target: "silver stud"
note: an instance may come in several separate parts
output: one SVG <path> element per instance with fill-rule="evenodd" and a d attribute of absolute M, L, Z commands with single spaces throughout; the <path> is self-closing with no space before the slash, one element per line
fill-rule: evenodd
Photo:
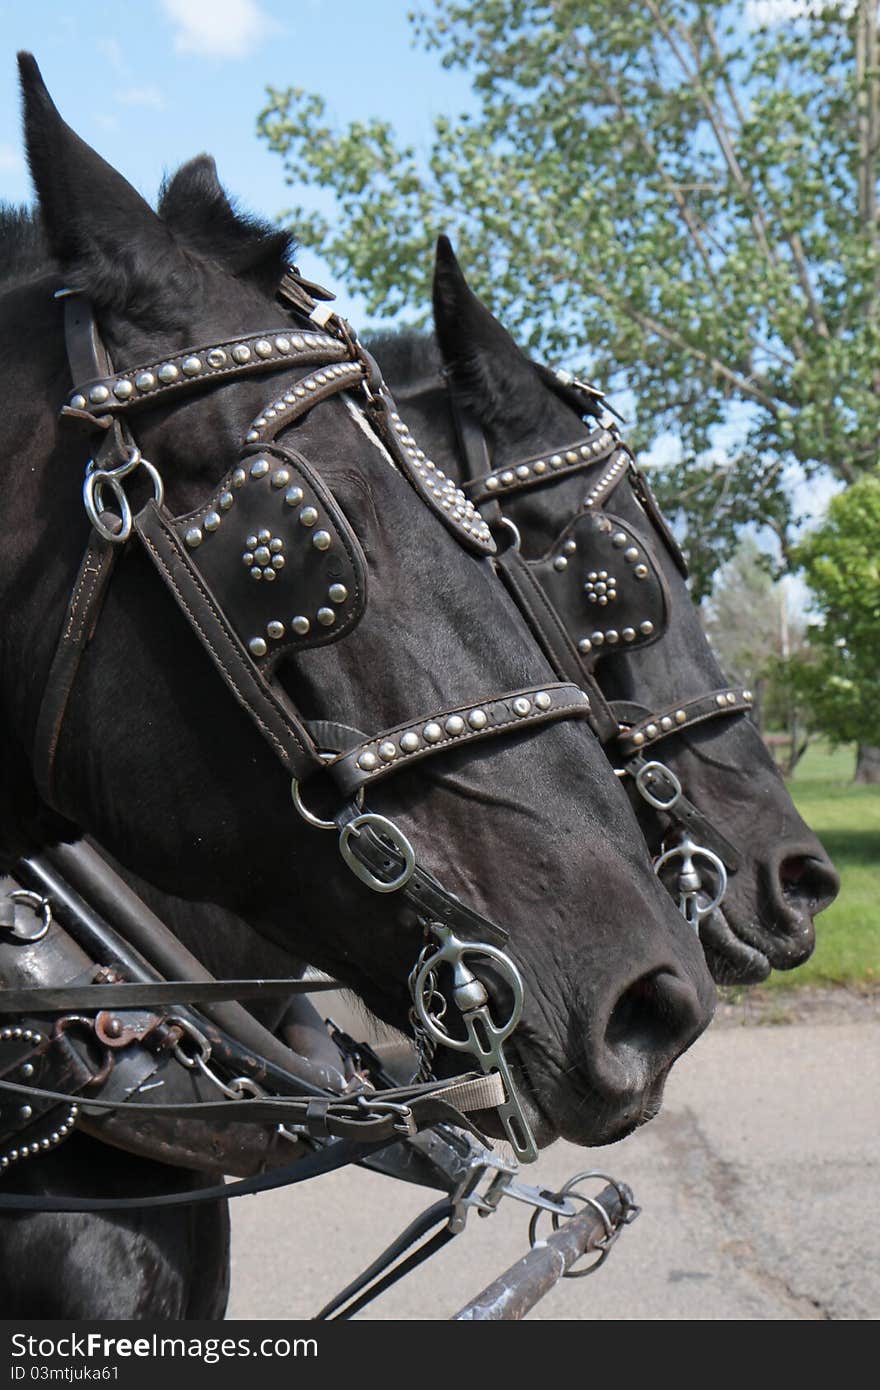
<path fill-rule="evenodd" d="M 243 486 L 246 480 L 246 475 L 245 471 L 242 467 L 238 467 L 234 471 L 231 479 L 233 487 L 237 489 Z"/>
<path fill-rule="evenodd" d="M 585 655 L 590 653 L 592 649 L 592 642 L 587 638 L 583 638 L 578 643 L 578 650 L 580 653 Z"/>
<path fill-rule="evenodd" d="M 160 365 L 157 371 L 157 375 L 160 382 L 164 385 L 171 384 L 177 380 L 179 376 L 179 368 L 173 363 L 167 362 Z"/>
<path fill-rule="evenodd" d="M 653 723 L 651 723 L 646 726 L 645 731 L 646 736 L 651 739 L 655 738 L 659 731 L 657 725 Z"/>
<path fill-rule="evenodd" d="M 751 691 L 745 688 L 742 692 L 742 696 L 745 701 L 751 702 L 753 697 Z"/>
<path fill-rule="evenodd" d="M 274 554 L 271 563 L 274 570 L 281 570 L 285 565 L 285 557 L 281 554 Z"/>
<path fill-rule="evenodd" d="M 188 547 L 195 548 L 199 546 L 203 540 L 203 534 L 200 528 L 196 527 L 189 528 L 185 535 L 185 542 Z"/>
<path fill-rule="evenodd" d="M 257 564 L 264 566 L 269 564 L 271 557 L 269 549 L 266 545 L 259 545 L 254 553 L 254 559 Z"/>
<path fill-rule="evenodd" d="M 552 699 L 548 692 L 543 691 L 536 693 L 534 700 L 535 706 L 542 711 L 546 711 L 552 705 Z"/>
<path fill-rule="evenodd" d="M 606 630 L 605 638 L 608 643 L 612 645 L 617 643 L 619 639 L 619 633 L 614 629 Z"/>
<path fill-rule="evenodd" d="M 566 461 L 570 464 L 575 464 L 578 460 L 578 456 L 576 452 L 572 451 L 568 451 L 565 456 Z"/>
<path fill-rule="evenodd" d="M 683 724 L 687 719 L 686 713 L 682 708 L 675 711 L 674 719 L 677 724 Z"/>
<path fill-rule="evenodd" d="M 221 523 L 221 518 L 218 512 L 212 511 L 207 513 L 203 521 L 204 529 L 209 532 L 216 531 Z"/>
<path fill-rule="evenodd" d="M 77 393 L 70 399 L 70 406 L 76 410 L 84 410 L 87 404 L 86 397 L 79 393 Z"/>
<path fill-rule="evenodd" d="M 234 500 L 233 493 L 227 490 L 220 494 L 220 496 L 218 500 L 220 509 L 223 511 L 227 511 L 233 506 Z"/>
<path fill-rule="evenodd" d="M 518 465 L 515 471 L 518 478 L 522 480 L 527 479 L 530 475 L 531 470 L 528 465 Z"/>
<path fill-rule="evenodd" d="M 251 356 L 250 348 L 245 344 L 237 344 L 232 349 L 231 354 L 235 362 L 239 364 L 245 364 L 250 360 Z"/>
<path fill-rule="evenodd" d="M 499 486 L 499 481 L 495 476 L 491 476 L 486 479 L 486 487 L 488 491 L 496 491 Z"/>
<path fill-rule="evenodd" d="M 303 499 L 304 494 L 302 488 L 298 486 L 289 488 L 285 495 L 285 503 L 291 507 L 299 504 Z"/>
<path fill-rule="evenodd" d="M 284 635 L 285 630 L 283 622 L 276 620 L 272 620 L 267 625 L 267 635 L 274 640 L 280 640 Z"/>
<path fill-rule="evenodd" d="M 329 587 L 329 597 L 334 604 L 342 604 L 348 599 L 348 591 L 345 585 L 339 583 L 335 583 Z"/>
<path fill-rule="evenodd" d="M 612 545 L 616 548 L 621 548 L 627 544 L 627 536 L 622 532 L 617 532 L 612 537 Z"/>
<path fill-rule="evenodd" d="M 312 543 L 315 548 L 321 551 L 325 551 L 329 549 L 332 543 L 332 538 L 330 533 L 325 530 L 317 530 L 312 536 Z"/>
<path fill-rule="evenodd" d="M 734 692 L 729 692 L 727 696 L 727 700 L 728 704 L 732 705 L 736 703 L 736 696 Z"/>
<path fill-rule="evenodd" d="M 261 657 L 265 655 L 267 651 L 267 645 L 265 641 L 262 637 L 257 636 L 250 639 L 248 646 L 249 650 L 254 657 Z"/>
<path fill-rule="evenodd" d="M 262 571 L 262 577 L 268 582 L 274 582 L 277 577 L 274 569 L 268 568 L 264 568 Z"/>
<path fill-rule="evenodd" d="M 660 727 L 662 731 L 667 732 L 673 728 L 673 720 L 668 716 L 664 716 L 660 721 Z"/>
<path fill-rule="evenodd" d="M 424 726 L 422 733 L 426 742 L 433 744 L 441 740 L 443 732 L 438 722 L 431 721 Z"/>
<path fill-rule="evenodd" d="M 27 1120 L 31 1118 L 33 1114 L 32 1107 L 28 1104 L 23 1104 L 20 1108 L 19 1113 L 22 1119 Z"/>
<path fill-rule="evenodd" d="M 89 390 L 89 401 L 93 404 L 101 404 L 108 400 L 110 393 L 108 388 L 103 385 L 96 385 Z"/>
<path fill-rule="evenodd" d="M 555 469 L 561 467 L 564 461 L 561 455 L 557 454 L 553 454 L 549 460 L 550 466 Z"/>
<path fill-rule="evenodd" d="M 378 749 L 379 757 L 385 762 L 392 762 L 397 755 L 397 749 L 394 743 L 388 739 L 379 744 Z"/>
<path fill-rule="evenodd" d="M 445 730 L 447 734 L 453 737 L 460 735 L 464 731 L 465 725 L 464 720 L 458 715 L 450 715 L 445 722 Z"/>
<path fill-rule="evenodd" d="M 134 389 L 132 383 L 128 380 L 123 378 L 116 381 L 113 388 L 113 394 L 120 400 L 126 400 L 132 396 Z"/>
<path fill-rule="evenodd" d="M 554 559 L 553 564 L 554 569 L 560 572 L 565 570 L 568 566 L 568 559 L 564 556 L 559 556 Z"/>
<path fill-rule="evenodd" d="M 622 630 L 621 635 L 624 641 L 628 643 L 633 641 L 636 636 L 635 630 L 631 627 L 627 627 Z"/>
<path fill-rule="evenodd" d="M 302 615 L 298 615 L 293 618 L 291 622 L 291 629 L 298 635 L 306 635 L 310 629 L 310 622 L 308 618 Z"/>
<path fill-rule="evenodd" d="M 191 377 L 199 374 L 202 370 L 202 363 L 200 358 L 194 355 L 191 355 L 184 358 L 181 363 L 181 368 L 184 374 Z"/>
<path fill-rule="evenodd" d="M 258 357 L 265 359 L 271 356 L 273 351 L 272 344 L 266 339 L 258 339 L 254 345 L 254 351 Z"/>
<path fill-rule="evenodd" d="M 654 626 L 652 622 L 646 620 L 640 624 L 640 631 L 643 635 L 648 636 L 652 634 L 654 630 Z"/>
<path fill-rule="evenodd" d="M 640 746 L 644 744 L 645 740 L 645 735 L 641 731 L 632 736 L 632 741 L 635 746 Z"/>
<path fill-rule="evenodd" d="M 531 711 L 531 701 L 524 697 L 517 697 L 513 702 L 513 709 L 515 714 L 521 718 L 527 716 Z"/>
<path fill-rule="evenodd" d="M 260 478 L 267 475 L 269 471 L 269 464 L 267 460 L 263 458 L 258 458 L 252 464 L 250 468 L 250 474 L 252 478 Z"/>
<path fill-rule="evenodd" d="M 246 434 L 246 443 L 254 443 L 259 441 L 259 431 L 256 429 L 252 429 Z"/>
<path fill-rule="evenodd" d="M 594 647 L 603 645 L 605 638 L 605 634 L 600 631 L 596 631 L 591 634 L 591 641 Z"/>
<path fill-rule="evenodd" d="M 289 353 L 291 346 L 290 339 L 285 336 L 277 336 L 274 341 L 275 348 L 282 353 Z"/>
<path fill-rule="evenodd" d="M 28 1079 L 34 1075 L 34 1067 L 32 1063 L 27 1062 L 20 1068 L 20 1074 L 24 1079 Z"/>
<path fill-rule="evenodd" d="M 637 580 L 641 580 L 647 577 L 649 572 L 647 566 L 643 564 L 638 564 L 634 570 L 634 575 Z"/>
<path fill-rule="evenodd" d="M 501 482 L 506 485 L 510 485 L 514 482 L 515 476 L 512 470 L 506 470 L 500 474 Z"/>
<path fill-rule="evenodd" d="M 417 750 L 420 746 L 420 740 L 418 735 L 413 731 L 407 731 L 400 739 L 400 748 L 406 753 L 411 753 Z"/>
<path fill-rule="evenodd" d="M 357 763 L 360 768 L 365 771 L 370 771 L 375 770 L 378 765 L 378 761 L 376 755 L 370 751 L 365 751 L 357 758 Z"/>
<path fill-rule="evenodd" d="M 207 354 L 206 360 L 211 367 L 216 369 L 225 365 L 227 361 L 227 355 L 224 349 L 217 347 L 210 350 Z"/>
<path fill-rule="evenodd" d="M 285 486 L 290 480 L 290 473 L 288 469 L 284 468 L 280 468 L 274 471 L 271 478 L 271 483 L 274 488 L 280 488 Z"/>
<path fill-rule="evenodd" d="M 336 615 L 333 609 L 326 607 L 322 607 L 318 609 L 316 616 L 319 623 L 326 627 L 332 626 L 336 621 Z"/>
<path fill-rule="evenodd" d="M 483 709 L 479 708 L 472 709 L 467 717 L 467 721 L 471 728 L 475 730 L 482 730 L 488 723 L 488 717 Z"/>
<path fill-rule="evenodd" d="M 576 553 L 577 548 L 575 540 L 568 539 L 563 546 L 563 554 L 570 556 Z"/>
<path fill-rule="evenodd" d="M 626 561 L 631 563 L 636 561 L 639 557 L 639 552 L 636 547 L 630 546 L 624 553 L 624 558 Z"/>

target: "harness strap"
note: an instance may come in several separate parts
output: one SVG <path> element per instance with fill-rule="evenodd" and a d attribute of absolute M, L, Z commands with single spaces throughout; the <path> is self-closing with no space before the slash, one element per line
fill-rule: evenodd
<path fill-rule="evenodd" d="M 640 754 L 625 763 L 625 771 L 634 778 L 642 796 L 654 810 L 669 817 L 671 821 L 680 825 L 697 837 L 700 843 L 718 855 L 730 873 L 736 872 L 741 862 L 741 856 L 735 847 L 687 797 L 673 773 L 663 763 L 646 761 Z"/>
<path fill-rule="evenodd" d="M 347 1320 L 389 1287 L 435 1253 L 459 1233 L 452 1225 L 456 1207 L 450 1200 L 444 1199 L 432 1205 L 416 1217 L 394 1241 L 358 1276 L 316 1314 L 313 1321 Z M 442 1228 L 415 1250 L 411 1248 L 441 1222 Z M 410 1253 L 405 1260 L 401 1258 L 409 1249 Z"/>
<path fill-rule="evenodd" d="M 106 984 L 93 982 L 76 985 L 0 989 L 0 1015 L 99 1009 L 157 1008 L 180 1004 L 201 1004 L 222 1001 L 281 997 L 347 988 L 341 981 L 290 979 L 256 979 L 218 980 L 209 982 L 167 981 L 152 983 L 127 982 Z"/>
<path fill-rule="evenodd" d="M 428 756 L 521 728 L 531 728 L 565 718 L 591 716 L 590 699 L 577 685 L 556 683 L 522 688 L 479 702 L 461 705 L 391 728 L 369 738 L 325 765 L 344 794 L 349 797 L 403 766 L 421 761 Z"/>
<path fill-rule="evenodd" d="M 538 486 L 559 477 L 589 468 L 613 454 L 620 447 L 616 433 L 608 429 L 602 428 L 552 452 L 533 455 L 515 465 L 493 470 L 464 483 L 464 490 L 477 504 Z"/>
<path fill-rule="evenodd" d="M 739 687 L 726 687 L 649 715 L 618 734 L 618 742 L 623 758 L 629 758 L 675 733 L 681 732 L 709 719 L 734 714 L 751 712 L 754 698 L 750 690 Z M 612 701 L 612 709 L 617 710 L 616 704 Z"/>
<path fill-rule="evenodd" d="M 33 752 L 33 772 L 39 794 L 48 805 L 55 806 L 55 765 L 58 746 L 67 710 L 84 652 L 93 634 L 117 559 L 117 548 L 92 531 L 72 592 L 45 686 L 35 729 Z"/>

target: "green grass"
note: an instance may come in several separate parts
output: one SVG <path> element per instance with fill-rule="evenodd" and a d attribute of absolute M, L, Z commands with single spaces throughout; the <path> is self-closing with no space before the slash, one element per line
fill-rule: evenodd
<path fill-rule="evenodd" d="M 813 958 L 793 972 L 774 972 L 763 988 L 785 988 L 813 984 L 869 985 L 880 980 L 880 786 L 853 786 L 854 748 L 831 749 L 819 743 L 808 749 L 788 786 L 799 811 L 821 840 L 842 877 L 842 889 L 836 902 L 816 920 L 817 944 Z"/>

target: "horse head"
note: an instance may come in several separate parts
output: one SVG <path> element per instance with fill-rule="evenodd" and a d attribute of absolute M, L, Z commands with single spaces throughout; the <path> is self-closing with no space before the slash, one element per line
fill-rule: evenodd
<path fill-rule="evenodd" d="M 540 1142 L 561 1133 L 581 1143 L 607 1142 L 656 1111 L 669 1067 L 712 1018 L 713 990 L 697 941 L 656 882 L 633 811 L 585 721 L 581 692 L 562 690 L 491 567 L 491 536 L 447 479 L 428 477 L 417 450 L 395 444 L 380 386 L 345 325 L 322 332 L 302 310 L 302 289 L 279 301 L 290 250 L 285 236 L 234 211 L 204 156 L 171 179 L 157 212 L 61 120 L 30 57 L 21 61 L 29 160 L 39 198 L 42 233 L 10 217 L 2 228 L 12 268 L 0 302 L 0 345 L 9 405 L 2 424 L 8 505 L 2 579 L 3 734 L 19 835 L 90 833 L 129 869 L 169 892 L 222 906 L 346 982 L 383 1018 L 405 1029 L 411 1004 L 406 981 L 424 943 L 424 918 L 404 893 L 376 893 L 339 859 L 341 807 L 361 796 L 392 831 L 374 837 L 374 851 L 411 845 L 421 867 L 466 906 L 503 927 L 525 984 L 525 1009 L 512 1046 L 512 1064 Z M 134 522 L 130 541 L 118 546 L 118 469 L 88 474 L 92 516 L 115 550 L 112 577 L 52 733 L 52 795 L 35 767 L 68 601 L 89 531 L 80 498 L 84 471 L 123 418 L 135 445 L 123 481 Z M 70 379 L 63 317 L 94 356 L 93 328 L 59 289 L 92 307 L 107 378 L 90 386 Z M 504 1004 L 505 983 L 490 962 L 480 976 Z M 310 824 L 290 804 L 292 772 Z"/>

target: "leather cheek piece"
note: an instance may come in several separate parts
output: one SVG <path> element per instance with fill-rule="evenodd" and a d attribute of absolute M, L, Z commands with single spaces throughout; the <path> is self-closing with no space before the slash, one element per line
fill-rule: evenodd
<path fill-rule="evenodd" d="M 366 562 L 357 537 L 330 492 L 302 456 L 291 450 L 271 446 L 247 452 L 204 505 L 173 522 L 180 540 L 246 650 L 265 676 L 289 653 L 335 642 L 353 630 L 366 608 Z"/>
<path fill-rule="evenodd" d="M 529 565 L 560 617 L 586 665 L 593 665 L 606 655 L 622 650 L 641 649 L 662 637 L 668 622 L 669 600 L 666 582 L 653 558 L 650 545 L 632 525 L 605 511 L 583 511 L 563 530 L 545 556 Z"/>

